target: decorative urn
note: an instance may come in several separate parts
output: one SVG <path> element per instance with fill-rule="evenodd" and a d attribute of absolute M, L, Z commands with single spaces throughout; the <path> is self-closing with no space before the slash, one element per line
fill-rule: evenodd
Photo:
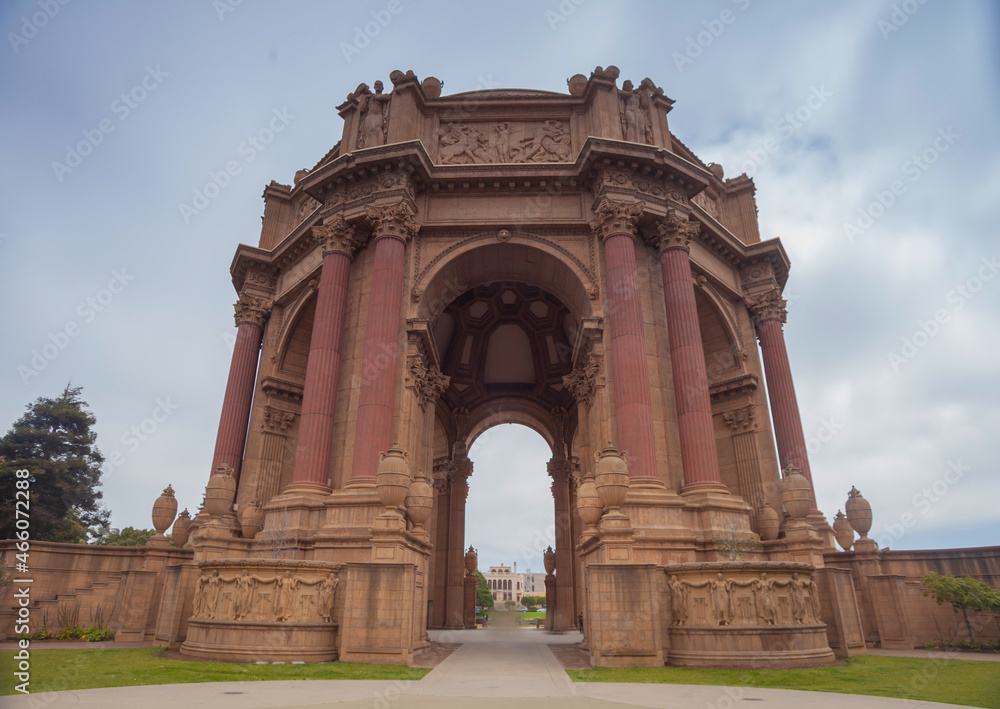
<path fill-rule="evenodd" d="M 618 511 L 625 502 L 629 486 L 628 469 L 624 454 L 620 454 L 616 448 L 609 443 L 596 457 L 597 461 L 595 468 L 595 484 L 600 500 L 605 508 L 612 512 Z"/>
<path fill-rule="evenodd" d="M 578 96 L 583 95 L 584 92 L 588 83 L 587 77 L 582 74 L 575 74 L 567 80 L 568 89 L 571 95 Z"/>
<path fill-rule="evenodd" d="M 556 566 L 556 555 L 551 546 L 549 546 L 543 555 L 543 561 L 546 574 L 551 576 L 555 572 Z"/>
<path fill-rule="evenodd" d="M 178 506 L 172 486 L 168 485 L 154 503 L 152 510 L 152 521 L 158 537 L 162 537 L 164 533 L 170 526 L 173 521 L 177 511 Z"/>
<path fill-rule="evenodd" d="M 581 520 L 586 527 L 587 531 L 592 532 L 600 520 L 603 514 L 603 505 L 593 478 L 589 476 L 583 479 L 577 491 L 577 505 Z"/>
<path fill-rule="evenodd" d="M 872 521 L 872 512 L 870 504 L 854 486 L 852 486 L 845 506 L 847 519 L 851 527 L 859 534 L 861 539 L 868 539 L 867 534 L 871 527 Z"/>
<path fill-rule="evenodd" d="M 184 509 L 179 515 L 173 525 L 172 534 L 172 540 L 175 547 L 180 548 L 184 546 L 188 540 L 190 529 L 192 522 L 188 510 Z"/>
<path fill-rule="evenodd" d="M 220 517 L 231 513 L 236 493 L 237 483 L 232 474 L 234 470 L 228 465 L 223 463 L 213 473 L 206 487 L 205 498 L 205 509 L 211 517 Z"/>
<path fill-rule="evenodd" d="M 757 531 L 762 541 L 772 541 L 777 539 L 780 527 L 780 521 L 778 513 L 771 506 L 766 503 L 762 502 L 757 512 Z"/>
<path fill-rule="evenodd" d="M 377 493 L 382 504 L 390 510 L 398 510 L 404 503 L 410 488 L 411 476 L 407 459 L 408 457 L 397 444 L 393 444 L 388 451 L 381 453 L 376 478 Z"/>
<path fill-rule="evenodd" d="M 423 531 L 425 524 L 430 517 L 433 505 L 433 490 L 422 473 L 419 473 L 410 485 L 407 496 L 405 498 L 406 516 L 413 525 L 415 530 Z"/>
<path fill-rule="evenodd" d="M 469 575 L 474 575 L 478 567 L 478 555 L 474 548 L 470 545 L 464 557 L 465 568 Z"/>
<path fill-rule="evenodd" d="M 842 511 L 838 510 L 833 525 L 832 525 L 837 542 L 842 547 L 844 551 L 849 551 L 854 543 L 854 530 Z"/>
<path fill-rule="evenodd" d="M 784 470 L 784 476 L 780 484 L 780 495 L 782 503 L 789 516 L 795 519 L 804 519 L 810 509 L 812 500 L 811 485 L 794 464 L 788 464 Z"/>
<path fill-rule="evenodd" d="M 264 523 L 266 514 L 258 500 L 253 500 L 240 510 L 239 519 L 242 536 L 248 539 L 253 539 L 262 530 Z"/>

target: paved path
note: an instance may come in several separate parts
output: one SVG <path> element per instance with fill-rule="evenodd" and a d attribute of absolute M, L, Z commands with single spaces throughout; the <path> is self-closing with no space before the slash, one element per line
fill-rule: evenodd
<path fill-rule="evenodd" d="M 525 629 L 492 629 L 485 631 L 432 631 L 432 639 L 463 644 L 420 681 L 335 681 L 317 680 L 209 683 L 84 690 L 20 697 L 3 697 L 0 702 L 5 709 L 131 709 L 138 706 L 144 709 L 259 708 L 314 709 L 318 707 L 389 709 L 501 709 L 619 709 L 630 706 L 666 709 L 764 707 L 771 709 L 913 709 L 945 708 L 953 705 L 864 696 L 785 690 L 656 684 L 572 683 L 546 645 L 579 642 L 579 634 L 556 635 Z"/>

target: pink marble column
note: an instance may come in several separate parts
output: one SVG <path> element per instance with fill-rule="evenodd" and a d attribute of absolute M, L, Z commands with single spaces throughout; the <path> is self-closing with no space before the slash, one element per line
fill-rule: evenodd
<path fill-rule="evenodd" d="M 642 202 L 620 202 L 604 199 L 597 207 L 594 225 L 603 240 L 607 273 L 608 318 L 610 326 L 612 366 L 618 447 L 626 452 L 630 478 L 656 479 L 656 466 L 649 379 L 637 268 L 634 249 L 635 225 L 643 207 Z"/>
<path fill-rule="evenodd" d="M 782 324 L 786 321 L 787 313 L 784 300 L 776 289 L 760 294 L 746 297 L 746 301 L 756 326 L 761 349 L 779 459 L 782 470 L 790 464 L 794 464 L 809 481 L 813 485 L 805 441 L 784 338 Z M 816 510 L 815 490 L 813 486 L 812 509 Z"/>
<path fill-rule="evenodd" d="M 235 318 L 238 329 L 224 399 L 212 465 L 212 472 L 224 464 L 232 467 L 234 478 L 238 480 L 246 441 L 258 361 L 263 332 L 263 324 L 271 306 L 269 302 L 244 294 L 235 305 Z"/>
<path fill-rule="evenodd" d="M 354 238 L 354 227 L 338 216 L 333 222 L 312 229 L 314 237 L 322 242 L 324 253 L 306 373 L 301 416 L 293 469 L 292 488 L 304 490 L 329 491 L 327 482 L 331 454 L 334 422 L 350 266 L 356 245 Z"/>
<path fill-rule="evenodd" d="M 405 247 L 406 242 L 417 230 L 412 208 L 405 201 L 393 205 L 368 209 L 367 215 L 372 224 L 375 254 L 368 305 L 352 473 L 352 480 L 375 480 L 380 451 L 386 451 L 392 443 L 392 423 L 397 375 L 397 363 L 400 347 L 399 339 Z"/>
<path fill-rule="evenodd" d="M 710 486 L 724 488 L 721 481 L 703 347 L 693 284 L 689 253 L 691 239 L 697 235 L 701 226 L 671 211 L 667 218 L 657 224 L 673 381 L 674 386 L 685 488 Z"/>

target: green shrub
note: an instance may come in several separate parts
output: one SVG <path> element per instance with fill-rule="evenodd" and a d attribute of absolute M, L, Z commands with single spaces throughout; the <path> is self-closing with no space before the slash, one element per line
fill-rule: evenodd
<path fill-rule="evenodd" d="M 44 627 L 32 633 L 28 634 L 28 633 L 21 634 L 17 636 L 18 640 L 42 640 L 50 637 L 51 635 L 47 628 Z"/>
<path fill-rule="evenodd" d="M 55 636 L 59 639 L 78 639 L 83 636 L 84 630 L 76 625 L 71 625 L 61 629 Z"/>
<path fill-rule="evenodd" d="M 99 627 L 95 626 L 90 628 L 83 632 L 82 636 L 84 640 L 91 642 L 99 642 L 113 640 L 116 632 L 114 628 L 108 627 Z"/>

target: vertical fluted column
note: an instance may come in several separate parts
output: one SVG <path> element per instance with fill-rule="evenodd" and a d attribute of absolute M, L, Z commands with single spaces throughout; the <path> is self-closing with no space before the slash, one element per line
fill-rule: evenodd
<path fill-rule="evenodd" d="M 329 223 L 313 228 L 313 237 L 323 244 L 323 262 L 318 289 L 314 322 L 307 365 L 301 417 L 297 442 L 291 487 L 301 490 L 330 491 L 327 484 L 332 442 L 350 266 L 356 245 L 353 228 L 340 215 Z"/>
<path fill-rule="evenodd" d="M 223 403 L 212 466 L 213 471 L 225 464 L 233 468 L 233 475 L 238 481 L 247 435 L 251 406 L 265 319 L 271 308 L 270 302 L 243 293 L 235 306 L 235 321 L 238 329 Z"/>
<path fill-rule="evenodd" d="M 634 247 L 637 220 L 643 209 L 642 202 L 617 202 L 604 198 L 595 210 L 596 217 L 592 225 L 603 240 L 607 273 L 608 316 L 610 327 L 612 365 L 618 447 L 627 452 L 630 478 L 656 479 L 656 466 L 649 379 L 638 275 Z"/>
<path fill-rule="evenodd" d="M 783 325 L 787 316 L 785 301 L 776 289 L 747 297 L 746 302 L 755 323 L 760 343 L 779 459 L 783 471 L 791 463 L 813 484 L 802 426 L 783 334 Z M 812 509 L 816 510 L 815 491 L 813 487 Z"/>
<path fill-rule="evenodd" d="M 690 242 L 700 229 L 698 222 L 689 221 L 671 210 L 667 218 L 657 224 L 672 372 L 676 403 L 685 489 L 708 486 L 722 488 L 714 431 L 707 375 L 690 264 Z"/>
<path fill-rule="evenodd" d="M 557 599 L 553 629 L 558 632 L 572 629 L 575 625 L 573 595 L 573 541 L 571 523 L 570 494 L 570 482 L 571 472 L 569 462 L 564 459 L 553 458 L 548 464 L 548 472 L 552 479 L 551 488 L 554 500 L 555 511 L 556 595 Z"/>
<path fill-rule="evenodd" d="M 379 452 L 387 450 L 392 443 L 392 419 L 396 385 L 397 363 L 400 347 L 398 340 L 402 302 L 405 243 L 418 230 L 413 218 L 413 210 L 407 202 L 401 202 L 394 205 L 368 208 L 367 216 L 372 225 L 372 235 L 375 242 L 375 254 L 368 305 L 352 473 L 352 480 L 375 480 Z"/>

